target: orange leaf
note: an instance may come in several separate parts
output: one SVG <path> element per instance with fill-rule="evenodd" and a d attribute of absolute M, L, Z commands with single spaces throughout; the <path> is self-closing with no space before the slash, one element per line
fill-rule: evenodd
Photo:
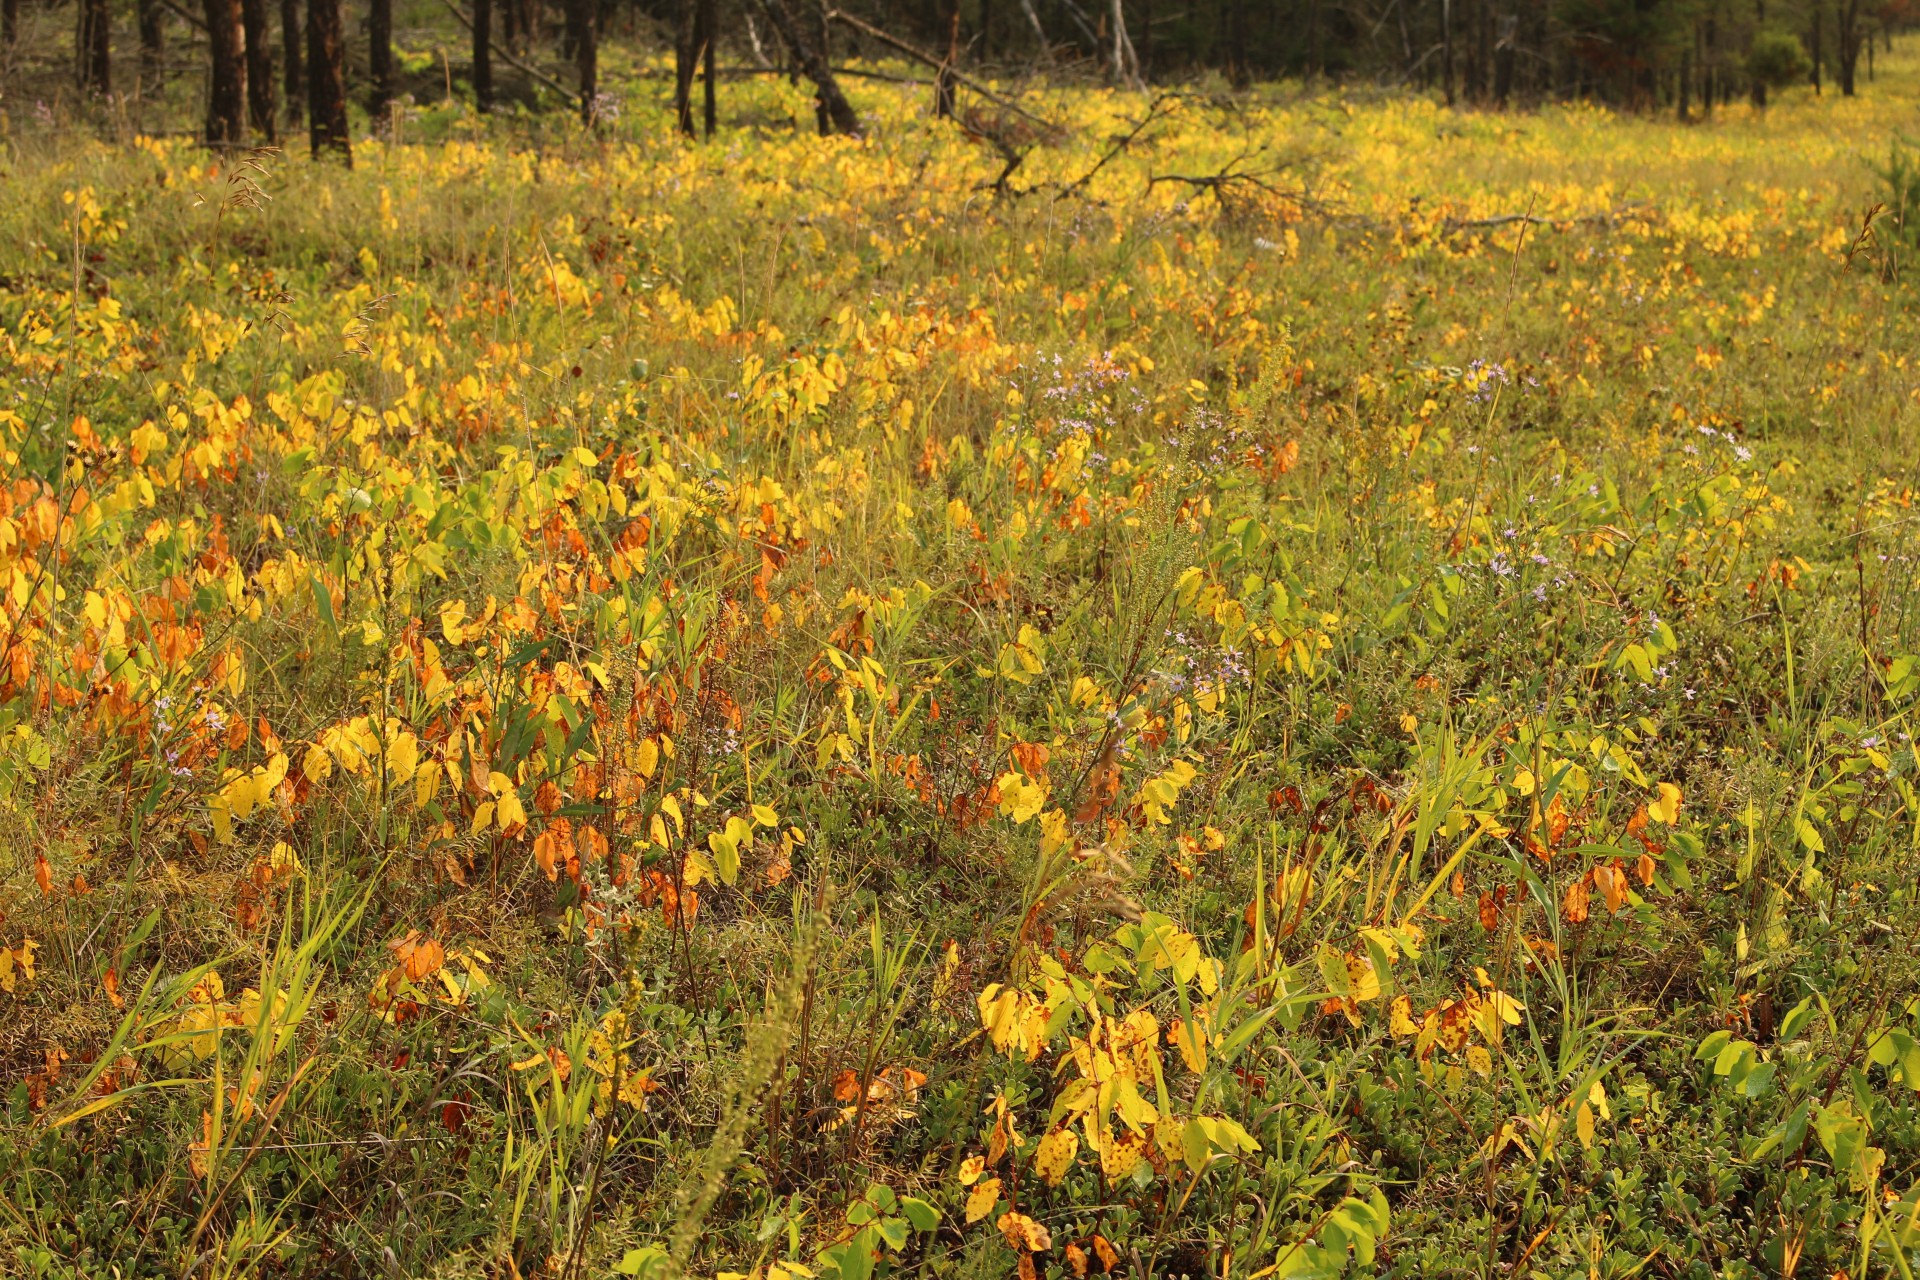
<path fill-rule="evenodd" d="M 1563 897 L 1562 908 L 1563 917 L 1569 924 L 1579 924 L 1588 920 L 1590 895 L 1587 885 L 1587 878 L 1583 877 L 1569 886 Z"/>

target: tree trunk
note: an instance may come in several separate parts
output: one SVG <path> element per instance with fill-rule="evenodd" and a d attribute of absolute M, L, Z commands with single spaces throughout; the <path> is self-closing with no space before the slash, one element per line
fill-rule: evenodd
<path fill-rule="evenodd" d="M 1751 79 L 1749 88 L 1752 105 L 1760 110 L 1767 106 L 1767 85 L 1760 79 L 1756 77 Z M 1754 0 L 1754 28 L 1756 32 L 1763 31 L 1766 25 L 1764 0 Z"/>
<path fill-rule="evenodd" d="M 344 45 L 339 0 L 307 0 L 307 73 L 309 92 L 308 115 L 311 153 L 316 159 L 331 150 L 351 166 L 351 148 L 344 93 Z M 210 6 L 217 0 L 206 0 Z"/>
<path fill-rule="evenodd" d="M 1822 88 L 1823 29 L 1824 5 L 1820 0 L 1816 0 L 1812 14 L 1810 47 L 1811 61 L 1811 84 L 1817 96 L 1821 94 Z"/>
<path fill-rule="evenodd" d="M 1861 43 L 1861 32 L 1859 20 L 1860 0 L 1842 0 L 1839 11 L 1838 52 L 1838 74 L 1842 96 L 1854 97 L 1857 89 L 1856 75 Z"/>
<path fill-rule="evenodd" d="M 1497 105 L 1504 110 L 1508 106 L 1514 82 L 1519 19 L 1517 14 L 1501 13 L 1496 18 L 1496 38 L 1494 48 L 1494 95 Z"/>
<path fill-rule="evenodd" d="M 1034 34 L 1042 61 L 1050 62 L 1052 54 L 1051 47 L 1034 4 L 1034 0 L 1020 0 L 1023 11 Z"/>
<path fill-rule="evenodd" d="M 1718 62 L 1717 23 L 1710 13 L 1703 28 L 1695 29 L 1700 49 L 1700 60 L 1702 68 L 1702 113 L 1704 119 L 1711 120 L 1719 86 L 1717 70 Z"/>
<path fill-rule="evenodd" d="M 472 50 L 472 79 L 477 111 L 485 113 L 492 111 L 494 100 L 491 59 L 492 0 L 475 0 L 473 11 Z"/>
<path fill-rule="evenodd" d="M 831 32 L 825 14 L 825 0 L 817 0 L 811 7 L 814 19 L 813 48 L 817 51 L 820 63 L 830 70 L 832 61 L 831 44 Z M 835 131 L 831 114 L 823 96 L 816 96 L 816 115 L 818 132 L 824 137 Z"/>
<path fill-rule="evenodd" d="M 0 0 L 0 47 L 11 49 L 17 44 L 18 34 L 18 0 Z"/>
<path fill-rule="evenodd" d="M 371 85 L 369 108 L 376 131 L 387 127 L 391 104 L 395 95 L 392 41 L 392 0 L 369 0 L 367 19 L 369 42 L 368 66 Z"/>
<path fill-rule="evenodd" d="M 306 92 L 302 46 L 302 17 L 299 0 L 280 0 L 283 53 L 283 100 L 286 119 L 291 130 L 297 130 L 304 120 Z"/>
<path fill-rule="evenodd" d="M 77 9 L 76 42 L 76 59 L 77 81 L 83 93 L 104 96 L 110 93 L 110 46 L 111 18 L 107 0 L 80 0 Z"/>
<path fill-rule="evenodd" d="M 1692 52 L 1689 48 L 1682 51 L 1677 88 L 1677 119 L 1682 123 L 1689 123 L 1691 116 L 1691 96 L 1693 67 Z"/>
<path fill-rule="evenodd" d="M 704 134 L 710 141 L 717 129 L 717 84 L 716 61 L 717 25 L 714 0 L 700 0 L 703 29 L 706 33 L 703 62 Z"/>
<path fill-rule="evenodd" d="M 1456 104 L 1453 28 L 1453 0 L 1440 0 L 1443 50 L 1443 86 L 1446 105 L 1450 108 Z"/>
<path fill-rule="evenodd" d="M 835 131 L 858 137 L 862 132 L 860 120 L 840 89 L 823 52 L 814 48 L 805 38 L 786 0 L 760 0 L 764 11 L 801 69 L 816 85 L 819 108 L 823 121 Z"/>
<path fill-rule="evenodd" d="M 597 110 L 597 39 L 594 0 L 568 0 L 566 12 L 569 40 L 575 65 L 582 122 L 592 125 L 595 121 Z"/>
<path fill-rule="evenodd" d="M 210 76 L 207 99 L 206 142 L 211 146 L 221 148 L 239 146 L 245 139 L 245 111 L 243 33 L 239 0 L 204 0 L 203 10 L 210 48 Z"/>
<path fill-rule="evenodd" d="M 140 62 L 143 93 L 160 90 L 164 72 L 165 12 L 158 0 L 136 0 L 136 14 L 141 50 Z"/>
<path fill-rule="evenodd" d="M 274 94 L 271 19 L 268 0 L 241 0 L 246 66 L 246 84 L 249 113 L 253 129 L 270 144 L 277 141 L 276 107 Z"/>
<path fill-rule="evenodd" d="M 947 45 L 942 64 L 936 73 L 935 88 L 935 113 L 938 118 L 951 118 L 955 103 L 955 83 L 952 77 L 952 67 L 958 55 L 959 41 L 960 9 L 958 0 L 947 0 L 948 34 Z"/>
<path fill-rule="evenodd" d="M 1111 7 L 1112 47 L 1113 69 L 1116 82 L 1129 87 L 1140 87 L 1139 62 L 1126 28 L 1123 0 L 1112 0 Z M 958 13 L 956 8 L 955 19 L 957 32 Z"/>
<path fill-rule="evenodd" d="M 692 108 L 692 91 L 699 54 L 700 0 L 680 0 L 675 45 L 675 89 L 674 102 L 676 123 L 681 133 L 693 138 L 695 130 Z"/>

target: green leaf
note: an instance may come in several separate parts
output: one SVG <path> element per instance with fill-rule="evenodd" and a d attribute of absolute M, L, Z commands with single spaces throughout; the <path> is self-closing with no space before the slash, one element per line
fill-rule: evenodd
<path fill-rule="evenodd" d="M 936 1228 L 941 1216 L 938 1210 L 927 1202 L 911 1196 L 902 1196 L 899 1202 L 901 1210 L 917 1232 L 931 1232 Z"/>
<path fill-rule="evenodd" d="M 1701 1041 L 1694 1055 L 1695 1061 L 1703 1061 L 1717 1057 L 1723 1048 L 1731 1038 L 1730 1030 L 1721 1029 L 1711 1033 Z"/>
<path fill-rule="evenodd" d="M 1778 1034 L 1781 1040 L 1790 1040 L 1796 1037 L 1812 1018 L 1813 1012 L 1813 996 L 1808 996 L 1787 1013 L 1780 1023 Z"/>
<path fill-rule="evenodd" d="M 1756 1099 L 1764 1095 L 1770 1087 L 1777 1071 L 1777 1063 L 1765 1062 L 1757 1065 L 1745 1073 L 1739 1082 L 1740 1091 L 1749 1099 Z"/>

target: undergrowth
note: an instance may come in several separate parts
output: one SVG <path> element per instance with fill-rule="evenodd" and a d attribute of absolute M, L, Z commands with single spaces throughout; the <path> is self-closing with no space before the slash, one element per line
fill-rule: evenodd
<path fill-rule="evenodd" d="M 12 853 L 0 885 L 5 1270 L 27 1276 L 1184 1275 L 1908 1275 L 1920 1225 L 1916 922 L 1916 323 L 1882 174 L 1918 82 L 1895 58 L 1867 99 L 1782 101 L 1691 128 L 1572 107 L 1513 117 L 1457 115 L 1399 97 L 1051 95 L 1071 128 L 1015 171 L 906 91 L 862 85 L 869 141 L 808 137 L 800 90 L 742 88 L 749 123 L 695 147 L 643 103 L 599 135 L 421 108 L 397 144 L 362 143 L 351 173 L 263 153 L 220 161 L 181 142 L 9 134 L 0 248 L 0 506 L 0 804 Z"/>

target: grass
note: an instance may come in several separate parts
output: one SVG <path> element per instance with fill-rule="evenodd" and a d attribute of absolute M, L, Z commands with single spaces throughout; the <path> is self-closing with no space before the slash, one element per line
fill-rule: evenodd
<path fill-rule="evenodd" d="M 1885 212 L 1920 71 L 1903 49 L 1858 100 L 1797 94 L 1690 126 L 1569 106 L 1495 117 L 1362 90 L 1142 97 L 1063 87 L 1028 99 L 1066 127 L 1013 170 L 905 87 L 854 85 L 869 141 L 814 138 L 804 94 L 780 81 L 728 87 L 729 127 L 708 146 L 673 140 L 665 105 L 636 94 L 598 135 L 540 115 L 480 123 L 452 103 L 411 108 L 397 142 L 360 141 L 354 170 L 9 118 L 0 204 L 0 430 L 6 433 L 0 804 L 13 853 L 0 880 L 5 1269 L 25 1276 L 814 1274 L 1655 1276 L 1909 1274 L 1916 1240 L 1915 844 L 1917 338 L 1903 229 Z"/>

